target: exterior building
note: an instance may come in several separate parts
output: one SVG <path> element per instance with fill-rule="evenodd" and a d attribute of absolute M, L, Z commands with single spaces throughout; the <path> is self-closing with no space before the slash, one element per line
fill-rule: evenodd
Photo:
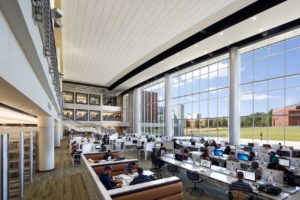
<path fill-rule="evenodd" d="M 272 126 L 299 126 L 300 124 L 300 104 L 294 104 L 296 105 L 292 105 L 286 108 L 284 108 L 274 109 L 272 112 Z"/>

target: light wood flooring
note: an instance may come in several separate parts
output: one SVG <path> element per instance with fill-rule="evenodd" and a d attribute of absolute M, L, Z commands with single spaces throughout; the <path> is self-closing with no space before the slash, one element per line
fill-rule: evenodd
<path fill-rule="evenodd" d="M 87 191 L 80 170 L 80 166 L 72 166 L 71 161 L 71 157 L 68 149 L 67 148 L 67 140 L 62 140 L 62 148 L 55 148 L 55 170 L 47 172 L 36 173 L 32 184 L 26 185 L 25 190 L 25 200 L 89 200 L 87 195 Z M 198 199 L 209 200 L 218 199 L 223 200 L 227 199 L 226 196 L 226 189 L 216 183 L 214 183 L 207 181 L 205 181 L 198 186 L 200 186 L 205 189 L 204 195 L 195 191 L 193 194 L 184 191 L 184 199 L 189 200 L 194 200 Z M 193 187 L 193 183 L 189 181 L 186 177 L 186 173 L 183 169 L 178 176 L 183 181 L 184 188 L 189 187 Z M 145 169 L 151 169 L 151 162 L 149 157 L 148 160 L 140 159 L 138 164 Z M 137 158 L 137 151 L 125 151 L 127 152 L 122 152 L 122 156 L 125 156 L 127 158 Z M 164 178 L 165 177 L 171 176 L 165 168 L 162 168 L 161 172 Z"/>

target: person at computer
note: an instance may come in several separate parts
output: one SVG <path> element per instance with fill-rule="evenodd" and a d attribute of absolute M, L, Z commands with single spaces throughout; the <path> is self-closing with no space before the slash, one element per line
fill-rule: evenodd
<path fill-rule="evenodd" d="M 262 175 L 262 168 L 260 168 L 258 162 L 254 162 L 256 161 L 252 162 L 250 166 L 247 170 L 250 171 L 255 172 L 255 175 L 257 180 L 261 179 Z"/>
<path fill-rule="evenodd" d="M 210 161 L 210 157 L 209 157 L 208 153 L 206 153 L 204 152 L 201 156 L 200 158 L 204 160 Z"/>
<path fill-rule="evenodd" d="M 130 184 L 131 185 L 133 185 L 143 183 L 152 181 L 152 179 L 148 176 L 143 174 L 143 168 L 138 168 L 137 173 L 138 171 L 138 176 L 134 178 Z"/>
<path fill-rule="evenodd" d="M 108 160 L 113 159 L 113 154 L 112 156 L 111 150 L 108 150 L 104 156 L 103 158 L 104 160 Z"/>
<path fill-rule="evenodd" d="M 203 138 L 201 138 L 200 141 L 201 144 L 204 144 L 205 143 L 205 139 Z"/>
<path fill-rule="evenodd" d="M 78 148 L 78 143 L 77 145 L 76 141 L 75 141 L 71 143 L 72 153 L 71 154 L 72 156 L 76 153 Z"/>
<path fill-rule="evenodd" d="M 228 145 L 227 145 L 224 150 L 223 153 L 223 154 L 228 155 L 229 155 L 229 154 L 231 151 L 231 147 Z"/>
<path fill-rule="evenodd" d="M 103 152 L 107 151 L 107 149 L 103 141 L 101 144 L 101 151 Z"/>
<path fill-rule="evenodd" d="M 128 175 L 126 174 L 133 174 L 131 173 L 136 172 L 135 168 L 136 164 L 135 162 L 132 162 L 128 163 L 128 164 L 124 169 L 124 174 Z"/>
<path fill-rule="evenodd" d="M 249 183 L 244 182 L 244 173 L 240 171 L 237 174 L 237 176 L 238 180 L 231 183 L 230 186 L 230 190 L 233 191 L 239 191 L 248 193 L 252 193 L 253 191 Z"/>
<path fill-rule="evenodd" d="M 188 158 L 189 153 L 187 148 L 183 148 L 182 151 L 182 158 L 183 160 L 187 160 Z"/>
<path fill-rule="evenodd" d="M 254 161 L 255 159 L 255 153 L 251 151 L 249 154 L 248 160 L 250 161 Z"/>
<path fill-rule="evenodd" d="M 231 151 L 229 154 L 229 156 L 227 160 L 230 161 L 238 162 L 240 161 L 236 158 L 235 153 L 236 152 Z"/>
<path fill-rule="evenodd" d="M 107 165 L 106 167 L 105 165 L 104 172 L 100 174 L 100 180 L 106 188 L 108 190 L 114 189 L 115 188 L 120 188 L 122 186 L 122 182 L 121 181 L 113 180 L 111 175 L 112 173 L 112 166 Z"/>
<path fill-rule="evenodd" d="M 165 148 L 163 143 L 161 143 L 160 147 L 157 152 L 157 159 L 158 157 L 157 161 L 158 167 L 160 168 L 166 163 L 162 160 L 162 156 L 166 153 L 166 148 Z"/>
<path fill-rule="evenodd" d="M 144 142 L 145 141 L 141 142 L 141 144 L 137 149 L 138 151 L 142 149 L 144 149 Z"/>

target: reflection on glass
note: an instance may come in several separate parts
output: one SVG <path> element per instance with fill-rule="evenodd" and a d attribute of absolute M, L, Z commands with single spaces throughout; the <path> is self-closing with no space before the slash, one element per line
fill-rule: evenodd
<path fill-rule="evenodd" d="M 89 120 L 92 121 L 100 121 L 100 111 L 89 111 Z"/>
<path fill-rule="evenodd" d="M 87 94 L 76 93 L 76 103 L 79 104 L 87 104 L 88 96 Z"/>
<path fill-rule="evenodd" d="M 64 103 L 74 103 L 74 93 L 72 92 L 65 92 L 67 91 L 63 92 L 63 95 Z"/>
<path fill-rule="evenodd" d="M 68 118 L 69 119 L 74 120 L 74 110 L 72 109 L 65 109 L 64 108 L 63 113 L 64 118 Z"/>
<path fill-rule="evenodd" d="M 76 120 L 81 121 L 87 121 L 87 116 L 88 118 L 87 112 L 89 111 L 85 110 L 76 110 Z"/>
<path fill-rule="evenodd" d="M 92 105 L 100 105 L 100 97 L 101 96 L 97 95 L 90 94 L 89 97 L 89 104 Z"/>

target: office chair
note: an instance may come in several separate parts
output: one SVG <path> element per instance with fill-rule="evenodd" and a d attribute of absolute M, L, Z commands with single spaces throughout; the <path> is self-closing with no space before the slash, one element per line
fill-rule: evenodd
<path fill-rule="evenodd" d="M 155 176 L 157 179 L 161 179 L 162 178 L 162 174 L 160 172 L 160 168 L 158 159 L 159 159 L 157 155 L 157 149 L 153 148 L 152 155 L 151 153 L 151 158 L 152 168 L 151 166 L 150 171 L 154 172 Z"/>
<path fill-rule="evenodd" d="M 197 172 L 189 171 L 187 169 L 186 173 L 187 171 L 187 178 L 190 180 L 194 182 L 194 187 L 186 188 L 186 191 L 191 190 L 191 193 L 195 191 L 199 191 L 198 190 L 203 193 L 204 191 L 205 190 L 199 187 L 197 187 L 197 183 L 199 183 L 203 181 L 203 178 L 202 180 L 200 176 Z"/>
<path fill-rule="evenodd" d="M 178 166 L 170 164 L 167 165 L 167 170 L 174 176 L 179 174 L 180 172 L 180 168 Z"/>

